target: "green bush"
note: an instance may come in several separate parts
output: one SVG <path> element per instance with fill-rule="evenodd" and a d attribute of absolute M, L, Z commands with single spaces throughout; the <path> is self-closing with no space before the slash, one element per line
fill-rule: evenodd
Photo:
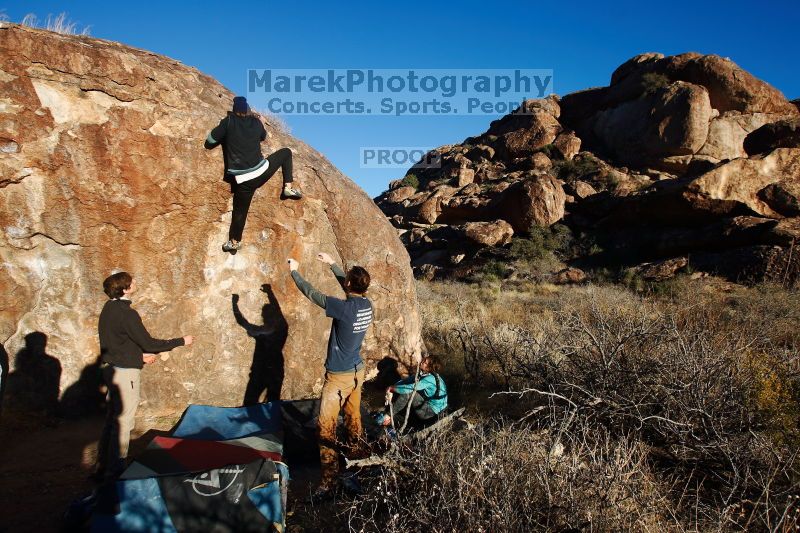
<path fill-rule="evenodd" d="M 566 226 L 562 224 L 554 224 L 553 226 L 545 227 L 535 225 L 530 228 L 527 237 L 520 237 L 513 239 L 511 247 L 511 254 L 515 260 L 530 261 L 542 259 L 550 254 L 563 255 L 570 247 L 573 240 L 571 230 Z"/>
<path fill-rule="evenodd" d="M 401 182 L 403 186 L 407 186 L 412 187 L 416 190 L 418 190 L 420 183 L 418 178 L 414 173 L 408 174 L 402 178 Z"/>
<path fill-rule="evenodd" d="M 671 83 L 669 79 L 666 75 L 659 73 L 647 73 L 642 76 L 642 86 L 645 94 L 647 95 L 652 94 L 661 89 L 668 87 Z"/>
<path fill-rule="evenodd" d="M 582 157 L 569 160 L 558 161 L 554 165 L 554 169 L 560 179 L 567 180 L 576 179 L 586 175 L 592 174 L 596 172 L 601 168 L 599 164 L 595 159 L 587 157 Z"/>
<path fill-rule="evenodd" d="M 547 156 L 552 160 L 562 159 L 562 156 L 560 152 L 555 146 L 555 145 L 551 143 L 544 146 L 539 149 L 539 151 Z"/>
<path fill-rule="evenodd" d="M 496 281 L 505 278 L 509 269 L 503 262 L 496 260 L 488 260 L 481 268 L 477 277 L 473 277 L 473 281 Z"/>

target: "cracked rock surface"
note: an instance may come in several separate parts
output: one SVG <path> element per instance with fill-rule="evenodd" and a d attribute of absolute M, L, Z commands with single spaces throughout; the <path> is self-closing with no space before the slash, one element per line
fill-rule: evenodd
<path fill-rule="evenodd" d="M 196 345 L 178 349 L 144 370 L 142 414 L 157 415 L 178 412 L 189 402 L 223 405 L 241 405 L 255 352 L 275 350 L 280 337 L 263 336 L 257 350 L 257 332 L 284 327 L 282 398 L 302 398 L 320 392 L 330 319 L 297 291 L 285 265 L 287 256 L 299 259 L 303 275 L 325 293 L 344 297 L 328 267 L 314 259 L 318 251 L 329 252 L 339 263 L 364 265 L 374 278 L 369 295 L 377 316 L 363 349 L 370 370 L 381 357 L 392 356 L 407 364 L 421 348 L 416 294 L 407 253 L 387 220 L 368 196 L 320 154 L 266 119 L 267 138 L 261 150 L 266 154 L 286 145 L 294 152 L 295 179 L 307 197 L 300 201 L 280 201 L 281 176 L 276 175 L 256 193 L 244 231 L 244 247 L 235 257 L 221 252 L 230 220 L 231 193 L 223 178 L 222 154 L 202 148 L 206 135 L 230 107 L 233 94 L 210 77 L 166 57 L 93 38 L 63 35 L 7 24 L 0 29 L 0 336 L 15 371 L 14 356 L 24 347 L 26 334 L 37 331 L 47 334 L 46 352 L 61 362 L 61 393 L 77 380 L 82 370 L 98 358 L 97 317 L 106 299 L 101 281 L 116 269 L 132 272 L 139 286 L 133 300 L 151 334 L 162 339 L 193 333 Z M 259 287 L 269 283 L 275 299 L 267 309 L 268 297 Z M 232 299 L 238 293 L 239 320 L 234 316 Z"/>

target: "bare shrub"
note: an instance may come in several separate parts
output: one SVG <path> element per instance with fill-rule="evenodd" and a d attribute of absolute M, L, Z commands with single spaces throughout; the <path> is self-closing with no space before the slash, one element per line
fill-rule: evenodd
<path fill-rule="evenodd" d="M 283 134 L 291 134 L 291 129 L 287 122 L 280 116 L 259 108 L 251 108 L 254 113 L 258 116 L 271 128 Z"/>
<path fill-rule="evenodd" d="M 397 459 L 400 467 L 383 468 L 366 482 L 364 494 L 353 502 L 349 515 L 351 531 L 494 531 L 575 530 L 609 531 L 636 530 L 662 531 L 675 528 L 664 486 L 659 486 L 646 462 L 646 452 L 641 445 L 624 438 L 613 438 L 606 432 L 583 427 L 573 429 L 566 439 L 555 445 L 551 432 L 487 421 L 471 429 L 437 434 L 414 449 L 403 449 Z"/>
<path fill-rule="evenodd" d="M 549 431 L 562 426 L 566 411 L 572 422 L 561 430 L 567 439 L 574 439 L 576 427 L 606 432 L 614 438 L 634 439 L 648 450 L 647 456 L 662 483 L 670 484 L 675 516 L 685 528 L 771 530 L 795 527 L 799 474 L 797 455 L 800 434 L 800 366 L 798 362 L 800 294 L 771 286 L 705 292 L 704 285 L 695 285 L 664 299 L 645 298 L 620 288 L 608 286 L 566 289 L 556 296 L 538 293 L 495 293 L 478 289 L 443 285 L 420 290 L 431 299 L 423 315 L 429 347 L 451 356 L 450 365 L 462 364 L 468 382 L 516 391 L 532 422 Z M 564 409 L 543 408 L 553 403 Z"/>

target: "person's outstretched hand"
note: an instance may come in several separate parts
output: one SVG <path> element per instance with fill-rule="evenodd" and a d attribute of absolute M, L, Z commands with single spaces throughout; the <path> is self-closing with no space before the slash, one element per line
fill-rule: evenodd
<path fill-rule="evenodd" d="M 240 298 L 238 294 L 234 293 L 233 295 L 232 293 L 232 302 L 235 304 L 237 304 Z"/>
<path fill-rule="evenodd" d="M 147 354 L 143 354 L 143 360 L 144 364 L 148 365 L 153 363 L 156 361 L 157 357 L 158 354 L 153 354 L 145 353 Z"/>
<path fill-rule="evenodd" d="M 194 336 L 190 335 L 188 335 L 183 337 L 185 347 L 186 346 L 190 346 L 193 342 L 194 340 Z"/>
<path fill-rule="evenodd" d="M 288 261 L 289 269 L 290 271 L 294 271 L 298 270 L 299 266 L 299 262 L 293 258 L 289 258 Z"/>
<path fill-rule="evenodd" d="M 322 252 L 317 255 L 317 260 L 318 260 L 331 266 L 334 262 L 333 258 L 328 254 L 323 252 Z"/>

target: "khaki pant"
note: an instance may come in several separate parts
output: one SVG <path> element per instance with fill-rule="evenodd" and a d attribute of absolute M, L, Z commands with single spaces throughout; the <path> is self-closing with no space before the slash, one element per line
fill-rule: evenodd
<path fill-rule="evenodd" d="M 322 477 L 320 486 L 324 488 L 333 488 L 337 480 L 338 468 L 338 456 L 337 451 L 342 448 L 342 444 L 337 439 L 337 422 L 340 411 L 344 410 L 344 424 L 346 432 L 346 441 L 344 447 L 348 451 L 356 451 L 361 444 L 362 438 L 362 431 L 360 411 L 361 391 L 364 379 L 364 367 L 359 370 L 345 373 L 336 373 L 326 372 L 321 398 L 319 420 L 319 433 L 320 453 Z"/>
<path fill-rule="evenodd" d="M 107 415 L 104 428 L 98 447 L 98 471 L 107 471 L 109 475 L 117 474 L 124 466 L 124 460 L 127 456 L 130 442 L 130 435 L 135 423 L 135 416 L 140 399 L 140 382 L 141 370 L 132 368 L 122 368 L 106 365 L 103 369 L 103 376 L 108 388 L 107 403 Z"/>

